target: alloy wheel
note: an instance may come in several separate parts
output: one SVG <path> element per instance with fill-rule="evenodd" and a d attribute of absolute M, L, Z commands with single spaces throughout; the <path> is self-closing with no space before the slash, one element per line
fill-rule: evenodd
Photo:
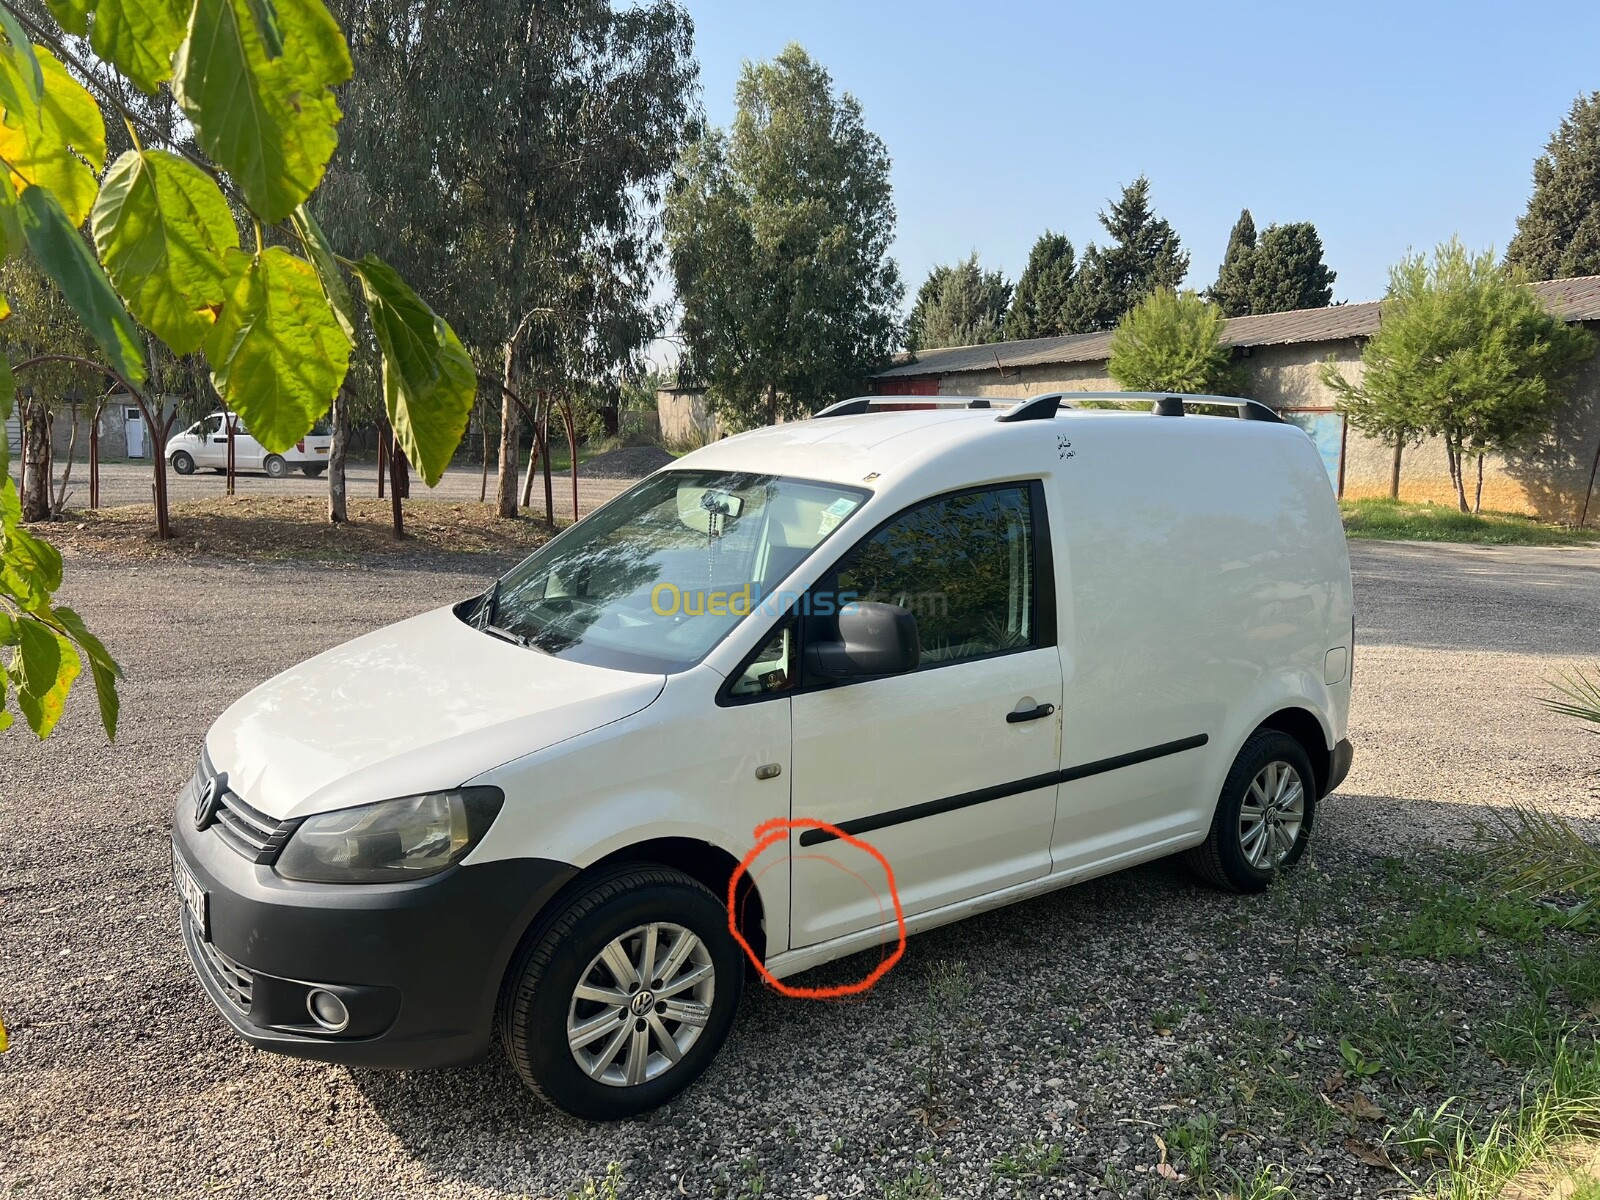
<path fill-rule="evenodd" d="M 609 942 L 582 973 L 570 1001 L 567 1022 L 567 1043 L 580 1068 L 593 1080 L 615 1087 L 631 1087 L 653 1080 L 673 1068 L 699 1039 L 710 1019 L 715 987 L 715 968 L 707 945 L 693 932 L 677 924 L 658 922 L 636 927 Z"/>
<path fill-rule="evenodd" d="M 1305 819 L 1306 791 L 1298 770 L 1289 763 L 1277 759 L 1263 766 L 1249 786 L 1240 809 L 1239 826 L 1240 846 L 1248 863 L 1259 870 L 1272 870 L 1282 863 L 1297 841 Z"/>

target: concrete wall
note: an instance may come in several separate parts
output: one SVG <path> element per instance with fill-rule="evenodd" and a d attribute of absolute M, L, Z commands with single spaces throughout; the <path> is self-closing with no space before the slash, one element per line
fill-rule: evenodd
<path fill-rule="evenodd" d="M 1485 460 L 1483 508 L 1531 514 L 1547 520 L 1574 523 L 1579 517 L 1600 441 L 1600 360 L 1598 356 L 1582 373 L 1549 438 L 1535 451 L 1507 459 L 1494 454 Z M 1331 356 L 1348 379 L 1358 381 L 1362 372 L 1360 339 L 1250 348 L 1236 358 L 1245 375 L 1244 395 L 1279 408 L 1332 410 L 1335 396 L 1321 381 L 1322 364 Z M 1103 361 L 963 372 L 940 378 L 940 394 L 1016 398 L 1057 390 L 1118 390 Z M 1343 458 L 1345 498 L 1388 496 L 1394 448 L 1348 430 Z M 1455 503 L 1442 441 L 1432 440 L 1402 453 L 1401 499 Z M 1590 503 L 1587 524 L 1600 526 L 1600 488 Z M 1600 321 L 1584 325 L 1600 338 Z"/>
<path fill-rule="evenodd" d="M 711 413 L 709 403 L 702 389 L 661 388 L 657 393 L 657 412 L 661 440 L 665 445 L 697 447 L 719 439 L 728 433 L 722 421 Z"/>
<path fill-rule="evenodd" d="M 106 401 L 100 419 L 99 453 L 102 461 L 124 460 L 128 457 L 126 409 L 133 406 L 126 396 L 113 396 Z M 55 412 L 52 427 L 52 441 L 53 453 L 58 463 L 63 463 L 74 428 L 74 414 L 70 407 L 63 405 Z M 75 461 L 82 463 L 88 460 L 90 423 L 96 402 L 92 400 L 78 405 L 76 411 L 76 442 L 73 454 Z M 162 399 L 162 413 L 170 413 L 179 401 L 179 397 L 169 396 Z M 142 461 L 149 461 L 152 452 L 150 434 L 146 430 Z M 176 421 L 171 432 L 175 434 L 183 430 Z"/>

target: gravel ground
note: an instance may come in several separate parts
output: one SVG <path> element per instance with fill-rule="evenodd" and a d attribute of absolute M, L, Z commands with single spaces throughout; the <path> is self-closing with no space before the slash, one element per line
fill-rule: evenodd
<path fill-rule="evenodd" d="M 615 1168 L 625 1197 L 649 1197 L 897 1197 L 1182 1195 L 1196 1187 L 1163 1178 L 1155 1136 L 1214 1114 L 1226 1163 L 1247 1174 L 1262 1162 L 1285 1166 L 1301 1195 L 1374 1196 L 1400 1181 L 1357 1160 L 1345 1137 L 1257 1092 L 1263 1080 L 1291 1082 L 1337 1068 L 1339 1031 L 1398 1012 L 1394 981 L 1351 949 L 1406 868 L 1375 869 L 1376 856 L 1462 838 L 1489 805 L 1535 800 L 1586 811 L 1593 741 L 1531 702 L 1552 672 L 1600 656 L 1600 553 L 1371 544 L 1354 546 L 1361 633 L 1356 662 L 1355 771 L 1323 809 L 1315 854 L 1292 887 L 1252 900 L 1206 892 L 1170 861 L 1101 880 L 915 938 L 902 965 L 860 1003 L 815 1005 L 751 989 L 727 1049 L 699 1085 L 663 1111 L 624 1125 L 584 1126 L 539 1106 L 498 1059 L 458 1070 L 389 1074 L 347 1070 L 257 1053 L 236 1040 L 204 999 L 176 938 L 165 822 L 209 722 L 245 688 L 327 645 L 483 587 L 487 563 L 421 560 L 408 569 L 70 561 L 66 593 L 127 668 L 122 737 L 111 751 L 95 733 L 87 688 L 75 695 L 63 729 L 44 747 L 9 733 L 0 776 L 0 1000 L 14 1044 L 0 1062 L 0 1194 L 30 1196 L 444 1197 L 563 1196 Z M 1490 956 L 1428 966 L 1407 985 L 1450 1052 L 1473 1024 L 1512 1003 L 1509 960 Z M 1391 1065 L 1373 1091 L 1394 1116 L 1463 1093 L 1458 1077 L 1429 1085 Z M 1491 1106 L 1511 1100 L 1520 1077 L 1485 1061 L 1467 1098 Z M 860 974 L 860 960 L 819 970 L 808 982 Z"/>
<path fill-rule="evenodd" d="M 147 462 L 104 463 L 101 468 L 101 502 L 103 506 L 151 503 L 152 465 Z M 236 494 L 300 495 L 327 496 L 327 476 L 312 479 L 295 470 L 282 480 L 274 480 L 259 472 L 240 472 L 236 477 Z M 579 465 L 579 510 L 585 513 L 614 496 L 660 463 L 651 464 L 644 473 L 633 469 L 626 478 L 611 475 L 607 455 L 594 460 L 606 477 L 586 472 L 587 463 Z M 412 496 L 419 499 L 478 500 L 482 476 L 475 467 L 455 467 L 447 471 L 436 488 L 429 489 L 412 474 Z M 222 496 L 225 489 L 225 476 L 203 468 L 188 477 L 168 471 L 170 501 Z M 375 463 L 351 462 L 347 468 L 347 487 L 351 495 L 377 496 L 377 472 Z M 88 478 L 83 463 L 74 465 L 66 508 L 81 509 L 88 504 Z M 558 517 L 570 515 L 571 477 L 559 472 L 551 477 Z M 542 483 L 535 483 L 534 509 L 543 513 Z M 487 489 L 491 500 L 494 494 L 494 476 L 492 468 Z M 633 448 L 618 453 L 633 454 Z"/>

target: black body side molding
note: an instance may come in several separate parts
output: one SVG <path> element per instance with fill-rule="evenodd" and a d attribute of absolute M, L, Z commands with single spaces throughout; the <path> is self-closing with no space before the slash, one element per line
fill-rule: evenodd
<path fill-rule="evenodd" d="M 1070 782 L 1175 754 L 1206 745 L 1209 739 L 1204 733 L 1056 771 L 974 790 L 915 805 L 854 819 L 838 825 L 845 833 L 856 835 L 1063 783 Z M 825 830 L 807 829 L 799 837 L 799 846 L 806 847 L 837 839 L 835 835 Z"/>

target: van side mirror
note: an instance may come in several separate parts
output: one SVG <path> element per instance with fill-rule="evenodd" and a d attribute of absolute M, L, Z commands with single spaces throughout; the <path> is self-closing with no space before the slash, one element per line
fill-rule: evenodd
<path fill-rule="evenodd" d="M 813 644 L 806 649 L 806 666 L 811 672 L 824 678 L 841 679 L 901 674 L 914 670 L 920 662 L 920 641 L 914 614 L 904 607 L 879 602 L 857 601 L 843 606 L 838 613 L 838 640 Z"/>

